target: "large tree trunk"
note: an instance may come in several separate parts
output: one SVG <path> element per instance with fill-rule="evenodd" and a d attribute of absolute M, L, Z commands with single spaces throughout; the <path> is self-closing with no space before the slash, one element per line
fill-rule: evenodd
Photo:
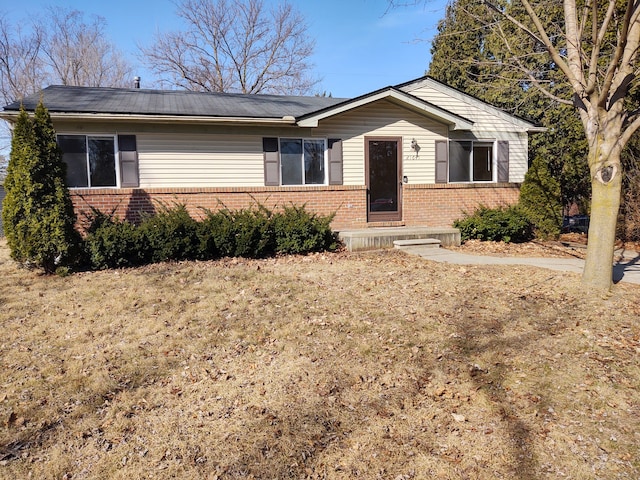
<path fill-rule="evenodd" d="M 620 155 L 617 148 L 611 146 L 611 141 L 592 146 L 589 153 L 589 162 L 591 174 L 592 194 L 586 263 L 583 271 L 582 282 L 587 285 L 602 289 L 610 289 L 612 285 L 612 266 L 616 232 L 616 227 L 621 195 L 621 181 L 622 175 L 620 163 Z"/>

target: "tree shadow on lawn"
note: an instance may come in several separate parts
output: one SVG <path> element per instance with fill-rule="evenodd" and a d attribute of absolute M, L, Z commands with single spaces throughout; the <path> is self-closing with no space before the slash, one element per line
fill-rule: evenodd
<path fill-rule="evenodd" d="M 541 471 L 535 448 L 537 433 L 531 422 L 523 417 L 527 414 L 521 402 L 526 401 L 529 406 L 535 405 L 535 411 L 547 412 L 551 403 L 550 399 L 538 392 L 527 399 L 518 402 L 507 384 L 517 368 L 510 359 L 523 354 L 555 332 L 557 325 L 545 324 L 544 318 L 531 321 L 526 316 L 535 314 L 524 309 L 520 312 L 515 311 L 499 320 L 495 311 L 487 318 L 473 317 L 464 317 L 458 320 L 458 333 L 453 342 L 453 349 L 456 355 L 464 355 L 469 366 L 469 375 L 478 393 L 482 393 L 494 408 L 494 412 L 503 424 L 508 433 L 512 457 L 517 460 L 512 466 L 514 478 L 525 480 L 534 480 L 542 477 L 536 473 Z M 534 324 L 528 327 L 534 331 L 521 333 L 513 332 L 512 328 L 525 322 Z M 491 364 L 478 365 L 478 358 L 491 359 Z M 539 416 L 535 413 L 532 418 Z"/>

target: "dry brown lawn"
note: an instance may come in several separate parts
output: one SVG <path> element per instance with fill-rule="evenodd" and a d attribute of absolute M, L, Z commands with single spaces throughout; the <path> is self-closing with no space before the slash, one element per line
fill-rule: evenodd
<path fill-rule="evenodd" d="M 640 287 L 621 283 L 606 297 L 584 290 L 577 275 L 519 266 L 464 267 L 433 263 L 395 251 L 358 254 L 328 254 L 288 258 L 164 264 L 137 269 L 47 277 L 17 267 L 9 259 L 6 243 L 0 242 L 0 318 L 3 334 L 0 343 L 0 477 L 10 479 L 221 479 L 244 478 L 277 479 L 589 479 L 640 478 Z"/>

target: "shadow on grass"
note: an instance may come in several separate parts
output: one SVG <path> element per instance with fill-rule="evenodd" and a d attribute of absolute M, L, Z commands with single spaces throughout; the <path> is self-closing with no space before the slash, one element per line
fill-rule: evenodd
<path fill-rule="evenodd" d="M 537 461 L 535 448 L 537 432 L 533 429 L 532 423 L 524 418 L 526 414 L 509 394 L 509 389 L 505 384 L 514 374 L 514 366 L 510 360 L 511 355 L 520 355 L 530 347 L 544 340 L 553 334 L 554 326 L 544 323 L 544 319 L 536 319 L 532 332 L 517 334 L 510 330 L 512 326 L 516 326 L 519 322 L 528 321 L 527 317 L 534 314 L 524 308 L 522 312 L 513 311 L 502 319 L 497 319 L 495 313 L 486 319 L 478 318 L 462 318 L 454 344 L 458 352 L 466 358 L 469 366 L 469 374 L 477 392 L 482 393 L 492 404 L 497 415 L 508 433 L 508 443 L 511 447 L 511 454 L 515 461 L 512 467 L 513 478 L 521 480 L 535 480 L 542 477 L 537 474 L 541 468 Z M 543 396 L 541 392 L 536 392 L 541 394 L 535 398 L 536 410 L 545 411 L 550 404 L 550 399 Z M 491 358 L 495 360 L 491 365 L 478 365 L 474 362 L 479 358 Z"/>

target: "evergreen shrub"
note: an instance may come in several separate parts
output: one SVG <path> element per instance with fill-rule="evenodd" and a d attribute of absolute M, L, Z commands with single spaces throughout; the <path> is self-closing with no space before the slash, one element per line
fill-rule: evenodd
<path fill-rule="evenodd" d="M 199 247 L 198 224 L 189 214 L 184 204 L 176 204 L 171 208 L 165 205 L 160 205 L 159 211 L 152 215 L 144 216 L 138 229 L 142 237 L 141 247 L 145 250 L 141 252 L 141 257 L 150 263 L 154 263 L 172 260 L 178 261 L 198 258 Z"/>
<path fill-rule="evenodd" d="M 190 217 L 185 205 L 175 205 L 171 208 L 163 206 L 159 213 L 144 217 L 139 226 L 119 220 L 111 214 L 103 213 L 95 208 L 89 218 L 90 223 L 85 240 L 85 249 L 88 265 L 93 269 L 119 268 L 172 260 L 216 259 L 222 257 L 238 257 L 259 258 L 277 254 L 301 254 L 325 250 L 335 250 L 338 246 L 337 236 L 329 229 L 332 216 L 321 216 L 308 212 L 305 207 L 291 206 L 275 213 L 262 206 L 234 211 L 224 209 L 214 212 L 206 210 L 206 217 L 200 222 Z"/>
<path fill-rule="evenodd" d="M 87 230 L 87 235 L 84 241 L 84 248 L 87 262 L 91 269 L 96 270 L 137 266 L 149 262 L 145 256 L 149 250 L 141 230 L 132 223 L 115 218 L 112 214 L 106 214 L 95 209 L 90 217 L 90 224 Z"/>
<path fill-rule="evenodd" d="M 275 236 L 275 249 L 278 254 L 296 254 L 326 250 L 332 251 L 336 249 L 338 245 L 337 237 L 330 227 L 334 215 L 326 216 L 320 216 L 306 210 L 305 206 L 298 206 L 292 205 L 284 208 L 282 212 L 277 213 L 273 219 L 273 228 Z"/>
<path fill-rule="evenodd" d="M 271 225 L 272 212 L 260 205 L 258 208 L 242 209 L 234 211 L 223 209 L 215 212 L 207 211 L 207 218 L 202 221 L 200 232 L 201 246 L 207 245 L 209 249 L 214 251 L 223 257 L 236 257 L 259 258 L 274 254 L 274 240 Z"/>
<path fill-rule="evenodd" d="M 454 221 L 454 227 L 460 229 L 462 242 L 473 238 L 486 241 L 497 241 L 512 242 L 516 243 L 528 241 L 533 238 L 533 226 L 525 213 L 517 206 L 511 206 L 506 207 L 490 208 L 484 206 L 478 207 L 472 215 L 466 215 L 461 219 Z"/>

